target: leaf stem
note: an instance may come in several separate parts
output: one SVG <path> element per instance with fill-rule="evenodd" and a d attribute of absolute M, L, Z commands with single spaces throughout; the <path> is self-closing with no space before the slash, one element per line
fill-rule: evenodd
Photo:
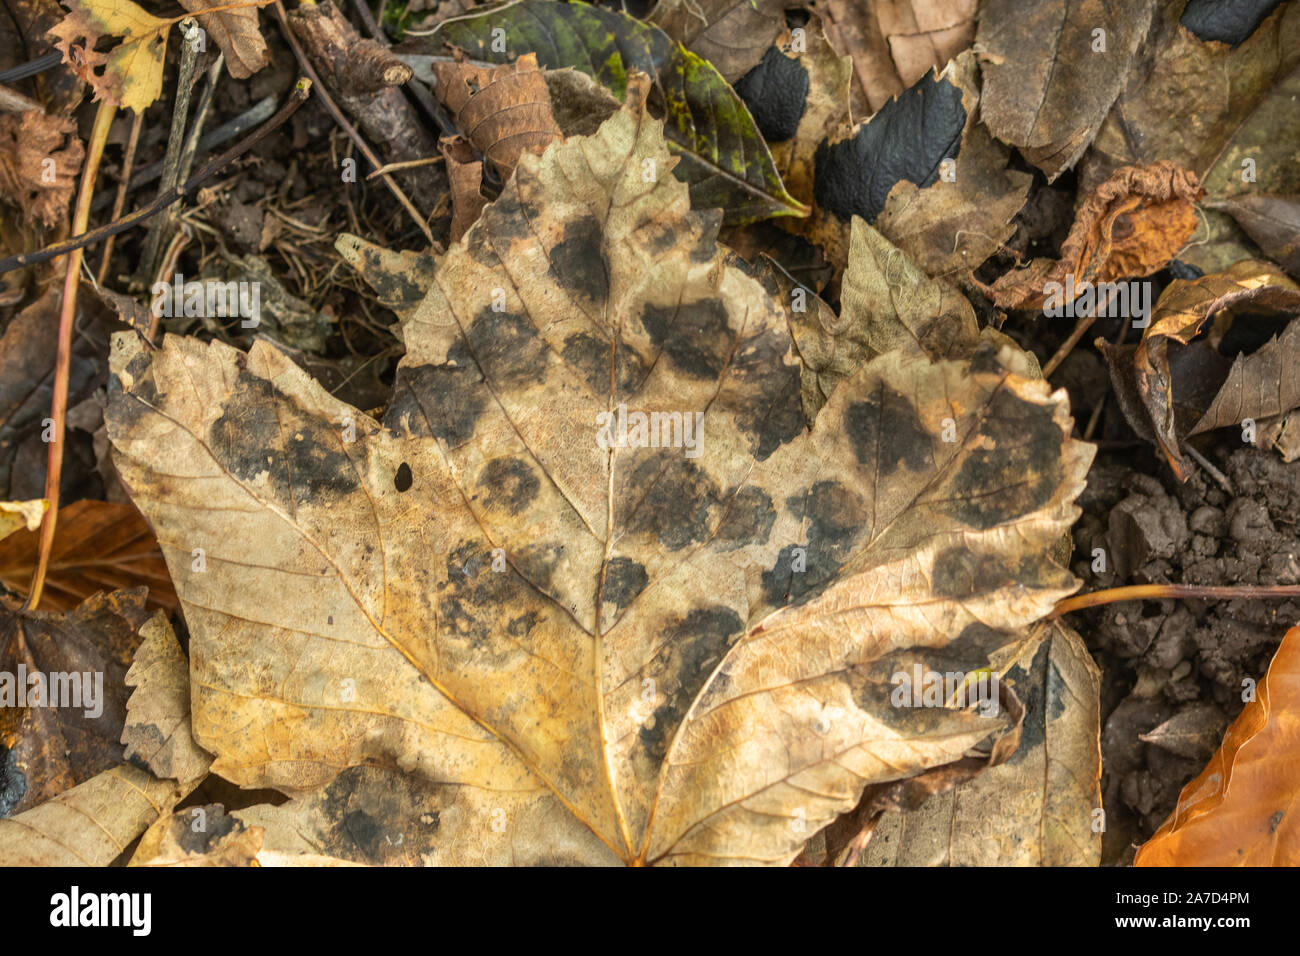
<path fill-rule="evenodd" d="M 1107 604 L 1135 600 L 1168 599 L 1252 599 L 1300 597 L 1300 585 L 1253 586 L 1249 585 L 1223 586 L 1211 586 L 1172 584 L 1149 584 L 1145 585 L 1132 585 L 1106 589 L 1070 597 L 1058 602 L 1046 619 L 1052 619 L 1071 612 Z"/>
<path fill-rule="evenodd" d="M 62 461 L 64 448 L 72 339 L 84 249 L 77 245 L 67 260 L 61 308 L 57 354 L 50 413 L 53 431 L 49 445 L 44 496 L 48 503 L 41 527 L 37 563 L 24 607 L 33 610 L 40 600 L 51 553 L 58 513 Z M 83 231 L 87 225 L 96 177 L 108 135 L 117 107 L 107 101 L 101 101 L 96 114 L 81 178 L 72 227 L 73 233 Z"/>

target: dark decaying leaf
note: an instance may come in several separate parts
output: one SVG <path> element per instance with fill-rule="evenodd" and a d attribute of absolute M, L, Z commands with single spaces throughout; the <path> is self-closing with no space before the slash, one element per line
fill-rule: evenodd
<path fill-rule="evenodd" d="M 983 76 L 982 114 L 991 131 L 1002 141 L 1015 146 L 1052 181 L 1075 162 L 1089 145 L 1126 81 L 1136 50 L 1147 33 L 1156 0 L 1136 0 L 1123 4 L 1061 0 L 992 0 L 982 6 L 976 42 L 982 50 Z"/>
<path fill-rule="evenodd" d="M 615 10 L 552 0 L 517 0 L 504 6 L 443 21 L 432 35 L 408 41 L 401 46 L 418 73 L 428 69 L 419 56 L 445 55 L 447 43 L 464 50 L 471 59 L 506 64 L 531 51 L 545 69 L 575 68 L 592 76 L 623 98 L 631 71 L 638 70 L 650 76 L 656 85 L 656 97 L 662 104 L 671 150 L 682 159 L 675 174 L 689 184 L 695 208 L 723 208 L 729 223 L 747 223 L 773 216 L 804 216 L 808 210 L 787 193 L 766 146 L 743 102 L 711 64 L 685 49 L 659 29 Z M 504 30 L 504 49 L 494 49 L 494 37 L 501 36 Z"/>
<path fill-rule="evenodd" d="M 893 707 L 891 674 L 916 665 L 972 673 L 988 669 L 1077 582 L 1045 558 L 1072 522 L 1092 450 L 1072 438 L 1066 395 L 1037 380 L 1019 349 L 981 346 L 967 363 L 893 350 L 842 379 L 808 430 L 786 309 L 714 239 L 720 214 L 692 212 L 687 187 L 668 175 L 647 183 L 643 164 L 672 165 L 661 125 L 645 113 L 646 83 L 635 79 L 624 107 L 595 134 L 524 156 L 500 197 L 437 263 L 423 303 L 402 313 L 406 349 L 383 425 L 334 399 L 264 341 L 247 352 L 172 336 L 151 353 L 126 334 L 116 339 L 108 421 L 118 466 L 142 511 L 158 526 L 190 630 L 193 734 L 223 778 L 298 795 L 289 804 L 239 811 L 272 851 L 300 848 L 360 862 L 790 863 L 808 836 L 855 806 L 866 786 L 920 776 L 996 748 L 1015 730 L 1012 710 Z M 704 414 L 697 456 L 676 447 L 600 447 L 597 416 L 618 409 Z M 345 247 L 379 288 L 393 292 L 400 258 L 352 241 Z M 207 547 L 207 572 L 192 571 L 189 547 Z"/>
<path fill-rule="evenodd" d="M 1098 866 L 1101 857 L 1100 792 L 1101 759 L 1099 703 L 1100 671 L 1077 632 L 1055 620 L 1030 644 L 1024 657 L 1002 677 L 1024 702 L 1025 712 L 1019 746 L 1012 757 L 946 792 L 932 795 L 920 809 L 903 813 L 886 813 L 876 826 L 861 861 L 865 866 Z"/>
<path fill-rule="evenodd" d="M 1300 139 L 1300 100 L 1296 100 L 1297 68 L 1300 63 L 1300 5 L 1288 2 L 1274 9 L 1250 36 L 1235 46 L 1199 37 L 1178 20 L 1186 13 L 1181 0 L 1166 0 L 1159 7 L 1149 35 L 1120 94 L 1101 128 L 1081 172 L 1081 183 L 1086 190 L 1108 176 L 1117 166 L 1168 160 L 1196 174 L 1213 200 L 1254 193 L 1300 193 L 1300 168 L 1293 158 Z M 1242 159 L 1253 159 L 1253 181 L 1244 181 Z M 1256 7 L 1253 3 L 1211 5 L 1224 11 Z M 1086 76 L 1090 71 L 1069 71 Z"/>
<path fill-rule="evenodd" d="M 758 63 L 785 27 L 785 0 L 659 0 L 648 19 L 673 39 L 702 59 L 711 63 L 728 82 L 734 83 Z"/>
<path fill-rule="evenodd" d="M 1200 420 L 1192 428 L 1189 434 L 1197 434 L 1214 429 L 1240 425 L 1248 419 L 1253 421 L 1280 416 L 1300 407 L 1300 319 L 1293 319 L 1280 336 L 1274 337 L 1253 353 L 1238 355 L 1213 401 Z M 1300 295 L 1296 295 L 1291 306 L 1292 313 L 1300 317 Z"/>
<path fill-rule="evenodd" d="M 1232 216 L 1241 227 L 1269 258 L 1273 260 L 1294 278 L 1300 279 L 1300 195 L 1282 195 L 1259 194 L 1239 196 L 1215 205 Z"/>
<path fill-rule="evenodd" d="M 140 639 L 137 632 L 147 616 L 143 589 L 95 595 L 69 613 L 0 610 L 0 741 L 8 751 L 7 791 L 0 794 L 0 804 L 9 814 L 30 808 L 120 763 L 124 757 L 120 740 L 126 713 L 125 674 Z"/>
<path fill-rule="evenodd" d="M 269 52 L 258 26 L 258 8 L 253 6 L 236 6 L 217 0 L 180 0 L 181 5 L 190 13 L 198 14 L 198 22 L 211 36 L 225 56 L 227 67 L 232 77 L 242 79 L 249 77 L 267 65 L 270 59 Z M 213 7 L 225 8 L 211 13 L 202 12 Z"/>

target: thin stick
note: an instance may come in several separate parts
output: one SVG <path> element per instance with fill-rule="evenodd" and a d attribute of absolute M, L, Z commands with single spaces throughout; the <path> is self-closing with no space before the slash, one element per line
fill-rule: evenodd
<path fill-rule="evenodd" d="M 1199 464 L 1214 481 L 1230 495 L 1235 496 L 1236 493 L 1229 479 L 1206 458 L 1189 444 L 1184 444 L 1182 449 Z"/>
<path fill-rule="evenodd" d="M 1208 586 L 1173 584 L 1150 584 L 1146 585 L 1133 585 L 1101 590 L 1064 599 L 1057 604 L 1048 616 L 1048 620 L 1082 609 L 1113 603 L 1135 600 L 1173 599 L 1251 599 L 1300 597 L 1300 585 L 1251 586 L 1247 585 L 1227 586 Z"/>
<path fill-rule="evenodd" d="M 53 436 L 49 446 L 44 496 L 49 503 L 41 528 L 37 563 L 24 607 L 33 610 L 40 600 L 52 550 L 58 510 L 69 382 L 72 339 L 83 254 L 82 247 L 72 250 L 67 262 L 61 308 L 58 345 L 51 406 Z M 73 231 L 84 230 L 88 221 L 95 180 L 116 108 L 107 101 L 101 101 L 97 111 L 82 174 L 72 226 Z"/>
<path fill-rule="evenodd" d="M 437 156 L 391 163 L 381 167 L 368 174 L 366 179 L 370 180 L 389 173 L 406 169 L 432 165 L 444 161 L 446 157 Z"/>
<path fill-rule="evenodd" d="M 320 100 L 335 121 L 355 143 L 372 167 L 379 168 L 383 166 L 382 162 L 335 104 L 302 48 L 288 23 L 286 13 L 280 0 L 274 0 L 273 6 L 282 31 L 304 72 L 316 84 Z M 431 245 L 436 244 L 432 233 L 421 214 L 391 176 L 385 175 L 384 182 L 416 223 Z"/>
<path fill-rule="evenodd" d="M 115 221 L 121 214 L 130 185 L 132 169 L 142 125 L 143 112 L 133 111 L 133 120 L 123 161 L 122 170 L 118 185 L 110 219 Z M 96 280 L 101 286 L 105 281 L 115 240 L 111 235 L 105 243 L 100 266 Z"/>
<path fill-rule="evenodd" d="M 197 61 L 196 45 L 191 41 L 197 34 L 198 22 L 188 18 L 182 22 L 181 60 L 178 73 L 176 95 L 159 187 L 160 193 L 165 193 L 184 179 L 180 163 L 189 111 L 193 77 Z M 152 221 L 146 234 L 136 275 L 139 281 L 145 281 L 155 271 L 164 239 L 174 220 L 171 214 L 163 214 Z"/>
<path fill-rule="evenodd" d="M 254 146 L 286 121 L 306 99 L 312 87 L 311 81 L 303 77 L 278 113 L 247 137 L 213 160 L 185 183 L 159 195 L 147 205 L 126 217 L 34 252 L 19 254 L 0 261 L 0 274 L 29 265 L 42 262 L 101 241 L 135 226 L 195 190 L 202 182 Z"/>

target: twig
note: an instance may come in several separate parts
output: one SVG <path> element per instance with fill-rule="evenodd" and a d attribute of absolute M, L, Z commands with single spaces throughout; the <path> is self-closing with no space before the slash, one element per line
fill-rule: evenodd
<path fill-rule="evenodd" d="M 419 108 L 437 125 L 444 136 L 455 136 L 458 131 L 454 123 L 426 86 L 419 80 L 413 78 L 405 84 L 404 89 L 411 97 Z M 372 38 L 386 47 L 391 47 L 391 40 L 378 24 L 363 0 L 354 0 L 354 5 L 367 31 Z M 384 4 L 380 1 L 379 10 L 381 16 Z"/>
<path fill-rule="evenodd" d="M 130 184 L 135 155 L 142 126 L 143 111 L 133 111 L 133 119 L 122 165 L 122 170 L 110 219 L 115 220 L 121 215 Z M 96 281 L 102 285 L 105 280 L 109 266 L 115 238 L 110 236 L 105 243 L 100 266 Z"/>
<path fill-rule="evenodd" d="M 359 133 L 341 112 L 326 89 L 314 67 L 310 62 L 289 25 L 281 0 L 275 0 L 273 5 L 278 22 L 285 37 L 303 70 L 317 86 L 319 98 L 333 119 L 355 143 L 372 167 L 379 168 L 384 165 Z M 416 223 L 431 245 L 436 244 L 433 235 L 422 215 L 390 175 L 384 175 L 384 182 Z"/>
<path fill-rule="evenodd" d="M 178 74 L 176 95 L 159 188 L 161 194 L 170 190 L 183 179 L 180 162 L 189 110 L 193 76 L 197 61 L 196 44 L 192 42 L 198 29 L 197 20 L 187 18 L 181 22 L 181 60 Z M 155 271 L 165 234 L 173 223 L 173 216 L 164 213 L 151 223 L 143 243 L 141 256 L 136 276 L 142 283 Z"/>
<path fill-rule="evenodd" d="M 216 89 L 224 64 L 224 53 L 219 53 L 206 75 L 206 82 L 190 131 L 185 140 L 182 150 L 180 164 L 180 179 L 183 180 L 189 176 L 199 145 L 200 137 L 213 101 Z"/>
<path fill-rule="evenodd" d="M 1206 458 L 1189 444 L 1184 444 L 1182 449 L 1200 465 L 1213 480 L 1231 496 L 1235 497 L 1236 493 L 1229 479 Z"/>
<path fill-rule="evenodd" d="M 66 264 L 55 372 L 52 390 L 51 413 L 53 432 L 48 452 L 44 496 L 48 503 L 41 527 L 38 558 L 24 608 L 34 609 L 39 603 L 51 554 L 58 512 L 73 332 L 83 253 L 81 246 L 73 249 Z M 88 221 L 95 180 L 116 108 L 107 101 L 101 101 L 97 111 L 81 178 L 72 227 L 73 231 L 84 230 Z"/>
<path fill-rule="evenodd" d="M 1300 597 L 1300 585 L 1251 586 L 1247 585 L 1225 586 L 1209 586 L 1174 584 L 1149 584 L 1117 587 L 1074 596 L 1058 602 L 1046 619 L 1053 619 L 1065 614 L 1087 608 L 1131 600 L 1188 599 L 1251 599 Z"/>
<path fill-rule="evenodd" d="M 427 158 L 390 163 L 373 171 L 366 176 L 367 181 L 392 172 L 435 164 L 444 161 L 445 157 L 441 155 Z"/>
<path fill-rule="evenodd" d="M 0 274 L 25 266 L 45 261 L 95 243 L 133 227 L 192 192 L 206 179 L 251 148 L 285 122 L 307 98 L 312 87 L 311 80 L 302 77 L 287 101 L 273 117 L 253 133 L 211 161 L 185 183 L 157 196 L 152 202 L 126 217 L 34 252 L 19 254 L 0 261 Z"/>

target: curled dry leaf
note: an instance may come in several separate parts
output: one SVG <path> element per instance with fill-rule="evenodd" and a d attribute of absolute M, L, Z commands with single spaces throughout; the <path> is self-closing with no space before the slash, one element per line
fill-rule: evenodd
<path fill-rule="evenodd" d="M 125 679 L 126 686 L 134 688 L 126 705 L 126 719 L 121 741 L 126 746 L 125 757 L 130 762 L 143 765 L 156 776 L 175 779 L 190 791 L 207 773 L 212 758 L 194 742 L 191 729 L 189 664 L 165 615 L 159 611 L 140 628 L 141 643 Z"/>
<path fill-rule="evenodd" d="M 161 94 L 167 32 L 173 21 L 152 16 L 131 0 L 62 0 L 70 13 L 49 32 L 68 65 L 94 90 L 94 98 L 142 113 Z M 95 51 L 98 40 L 109 36 L 121 37 L 121 42 L 107 53 Z"/>
<path fill-rule="evenodd" d="M 1194 280 L 1174 280 L 1163 292 L 1154 309 L 1151 323 L 1132 356 L 1136 388 L 1159 445 L 1179 481 L 1187 480 L 1188 470 L 1181 451 L 1175 410 L 1174 379 L 1170 371 L 1169 342 L 1187 344 L 1203 329 L 1210 318 L 1225 310 L 1244 307 L 1300 313 L 1300 288 L 1269 264 L 1244 260 L 1223 273 L 1204 276 Z M 1254 397 L 1272 403 L 1272 398 L 1294 400 L 1297 391 L 1291 379 L 1295 370 L 1281 363 L 1283 345 L 1278 346 L 1279 352 L 1239 360 L 1229 378 L 1231 391 L 1214 408 L 1214 421 L 1241 408 Z M 1248 386 L 1245 379 L 1248 370 L 1265 377 L 1261 384 Z M 1267 396 L 1269 387 L 1285 389 L 1281 395 Z M 1261 415 L 1278 413 L 1281 409 L 1260 411 Z"/>
<path fill-rule="evenodd" d="M 932 70 L 942 70 L 949 61 L 968 48 L 975 36 L 977 0 L 876 0 L 868 4 L 855 0 L 816 0 L 814 6 L 825 22 L 827 35 L 835 49 L 852 58 L 853 71 L 866 101 L 866 114 L 878 111 L 891 99 L 916 83 Z"/>
<path fill-rule="evenodd" d="M 1287 632 L 1253 698 L 1229 727 L 1221 745 L 1203 771 L 1182 790 L 1173 813 L 1137 853 L 1135 866 L 1294 866 L 1300 864 L 1300 814 L 1295 813 L 1295 767 L 1300 751 L 1300 627 Z"/>
<path fill-rule="evenodd" d="M 234 79 L 246 79 L 267 65 L 270 53 L 258 25 L 258 7 L 272 0 L 240 0 L 251 5 L 233 7 L 223 0 L 180 0 L 181 5 L 189 12 L 198 16 L 198 22 L 212 37 L 225 55 L 227 68 Z M 213 7 L 226 7 L 213 13 L 202 12 Z"/>
<path fill-rule="evenodd" d="M 41 605 L 44 610 L 68 611 L 101 591 L 147 585 L 149 607 L 175 610 L 177 602 L 163 557 L 152 531 L 135 506 L 84 499 L 60 509 Z M 0 544 L 0 582 L 17 594 L 27 594 L 39 550 L 39 531 L 31 529 L 15 533 Z"/>
<path fill-rule="evenodd" d="M 789 863 L 809 834 L 855 805 L 864 787 L 950 764 L 1012 730 L 1010 715 L 891 706 L 889 675 L 918 663 L 978 671 L 1077 584 L 1045 557 L 1072 522 L 1092 450 L 1072 438 L 1066 395 L 1030 378 L 1018 350 L 981 348 L 969 364 L 892 351 L 841 381 L 809 431 L 801 410 L 800 371 L 783 308 L 714 241 L 720 215 L 691 212 L 687 187 L 668 175 L 647 182 L 642 166 L 672 167 L 661 124 L 645 114 L 646 83 L 634 80 L 627 105 L 590 138 L 571 138 L 521 162 L 501 196 L 438 264 L 422 304 L 402 317 L 406 350 L 383 425 L 337 401 L 265 342 L 244 353 L 173 336 L 151 354 L 126 335 L 116 338 L 108 422 L 119 468 L 138 505 L 158 526 L 189 626 L 195 737 L 227 780 L 301 795 L 289 804 L 240 812 L 277 852 L 298 846 L 364 862 Z M 678 416 L 677 448 L 622 441 L 602 428 L 628 409 Z M 351 242 L 347 248 L 380 289 L 400 283 L 383 268 L 400 260 Z M 192 572 L 190 548 L 207 548 L 207 572 Z"/>
<path fill-rule="evenodd" d="M 1079 209 L 1058 260 L 1038 259 L 1025 268 L 1006 273 L 992 285 L 997 306 L 1008 309 L 1039 309 L 1045 304 L 1047 283 L 1066 284 L 1071 278 L 1075 286 L 1151 275 L 1167 266 L 1196 230 L 1198 223 L 1195 202 L 1203 193 L 1196 175 L 1162 160 L 1149 166 L 1128 166 L 1117 170 L 1090 194 Z"/>
<path fill-rule="evenodd" d="M 488 201 L 481 191 L 483 176 L 482 161 L 474 158 L 477 154 L 467 140 L 460 136 L 440 139 L 439 149 L 445 159 L 451 193 L 453 212 L 450 230 L 451 242 L 458 242 L 478 218 Z"/>
<path fill-rule="evenodd" d="M 647 18 L 673 39 L 715 67 L 727 82 L 734 83 L 758 63 L 776 40 L 785 26 L 785 0 L 660 0 Z"/>
<path fill-rule="evenodd" d="M 179 786 L 174 780 L 159 780 L 144 771 L 122 763 L 32 809 L 0 821 L 0 866 L 106 866 L 115 861 L 125 850 L 159 815 L 168 811 L 183 797 Z"/>
<path fill-rule="evenodd" d="M 84 147 L 77 135 L 75 125 L 70 119 L 49 115 L 39 110 L 28 110 L 20 114 L 0 112 L 0 193 L 19 206 L 26 222 L 54 226 L 67 217 L 67 209 L 84 159 Z"/>
<path fill-rule="evenodd" d="M 120 738 L 126 714 L 125 673 L 139 641 L 137 631 L 146 616 L 143 589 L 97 594 L 67 614 L 0 608 L 0 742 L 10 752 L 0 806 L 5 812 L 21 811 L 85 781 L 122 761 Z"/>
<path fill-rule="evenodd" d="M 1018 147 L 1027 160 L 1042 169 L 1050 182 L 1075 163 L 1092 140 L 1124 86 L 1136 52 L 1148 30 L 1157 0 L 1137 0 L 1124 4 L 1059 0 L 991 0 L 982 7 L 976 41 L 983 60 L 982 116 L 991 131 L 1000 141 Z"/>
<path fill-rule="evenodd" d="M 514 64 L 487 68 L 463 62 L 433 63 L 437 95 L 453 114 L 457 124 L 472 145 L 482 152 L 495 167 L 503 181 L 509 178 L 522 152 L 542 153 L 549 144 L 563 137 L 552 115 L 548 87 L 532 53 L 518 57 Z"/>
<path fill-rule="evenodd" d="M 1025 712 L 1019 749 L 1007 761 L 986 770 L 975 779 L 930 797 L 920 809 L 904 813 L 886 813 L 876 826 L 862 858 L 862 866 L 1098 866 L 1101 856 L 1101 831 L 1094 825 L 1101 805 L 1100 672 L 1079 634 L 1058 620 L 1046 625 L 1042 634 L 1027 644 L 1025 655 L 1002 678 L 1024 702 Z"/>

